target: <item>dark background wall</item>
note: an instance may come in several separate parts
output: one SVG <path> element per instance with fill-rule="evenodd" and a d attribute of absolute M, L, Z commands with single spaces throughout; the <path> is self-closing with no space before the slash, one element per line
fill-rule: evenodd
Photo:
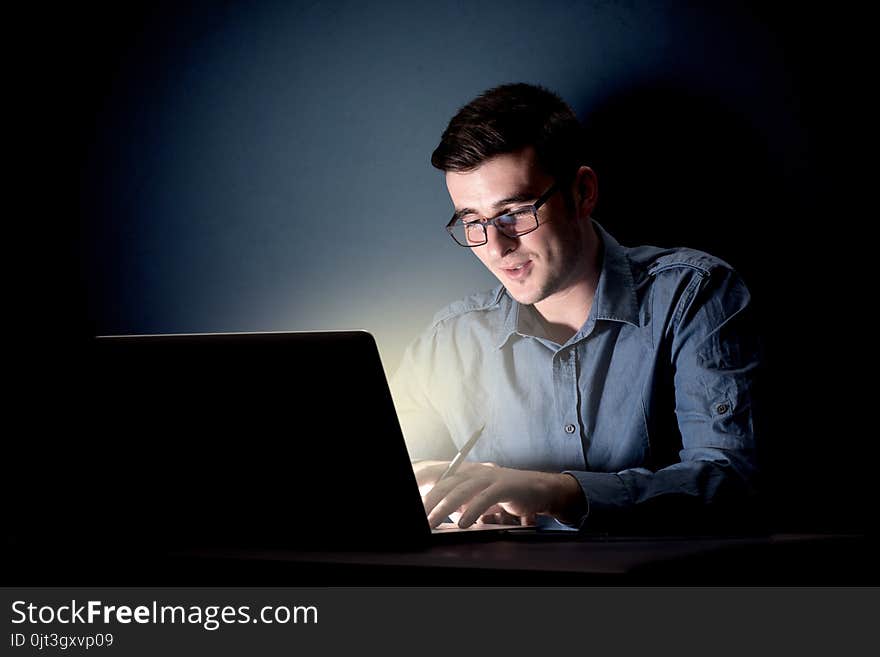
<path fill-rule="evenodd" d="M 589 127 L 601 198 L 596 217 L 624 244 L 688 245 L 720 255 L 741 272 L 754 293 L 767 348 L 769 485 L 774 520 L 780 527 L 851 528 L 866 525 L 866 477 L 853 474 L 869 441 L 848 388 L 841 357 L 853 328 L 838 276 L 853 249 L 836 231 L 851 199 L 850 147 L 857 139 L 846 91 L 859 82 L 854 67 L 840 65 L 847 45 L 846 16 L 733 2 L 443 2 L 257 2 L 135 3 L 54 10 L 38 21 L 30 53 L 39 70 L 27 80 L 26 91 L 41 100 L 29 118 L 39 126 L 12 136 L 27 145 L 20 164 L 35 175 L 22 187 L 33 200 L 37 249 L 22 258 L 14 293 L 21 332 L 36 340 L 51 334 L 54 349 L 33 350 L 23 389 L 62 391 L 79 373 L 62 373 L 71 335 L 129 333 L 366 328 L 375 334 L 389 372 L 406 346 L 442 304 L 495 283 L 474 257 L 453 245 L 442 229 L 452 209 L 440 174 L 429 166 L 429 155 L 454 110 L 485 88 L 523 80 L 548 86 L 569 101 Z"/>

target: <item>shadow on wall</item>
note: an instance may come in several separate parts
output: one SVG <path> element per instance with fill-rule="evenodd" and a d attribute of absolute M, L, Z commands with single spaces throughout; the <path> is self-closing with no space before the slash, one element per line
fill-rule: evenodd
<path fill-rule="evenodd" d="M 596 216 L 624 245 L 686 246 L 703 250 L 729 261 L 751 284 L 754 251 L 764 247 L 754 238 L 757 227 L 765 231 L 779 207 L 783 170 L 773 168 L 767 143 L 749 121 L 715 98 L 682 88 L 656 84 L 626 90 L 581 115 L 586 127 L 587 148 L 599 179 L 600 195 Z"/>

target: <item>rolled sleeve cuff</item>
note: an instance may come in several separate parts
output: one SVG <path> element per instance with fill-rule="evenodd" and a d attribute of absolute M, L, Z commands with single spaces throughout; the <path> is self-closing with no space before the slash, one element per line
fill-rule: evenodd
<path fill-rule="evenodd" d="M 629 507 L 632 503 L 629 493 L 621 477 L 614 473 L 604 473 L 577 471 L 563 471 L 563 473 L 571 475 L 579 482 L 586 501 L 586 512 L 577 523 L 570 525 L 579 529 L 584 527 L 589 516 L 601 515 L 606 511 Z"/>

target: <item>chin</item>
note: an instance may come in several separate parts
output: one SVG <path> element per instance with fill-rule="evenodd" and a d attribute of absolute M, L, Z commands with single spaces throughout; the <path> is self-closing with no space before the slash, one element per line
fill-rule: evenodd
<path fill-rule="evenodd" d="M 513 287 L 504 285 L 506 289 L 512 298 L 522 305 L 532 305 L 540 301 L 542 297 L 536 291 L 532 290 L 517 289 Z"/>

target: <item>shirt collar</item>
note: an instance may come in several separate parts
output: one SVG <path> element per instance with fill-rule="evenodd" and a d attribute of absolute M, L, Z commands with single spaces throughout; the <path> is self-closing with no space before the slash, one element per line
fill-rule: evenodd
<path fill-rule="evenodd" d="M 625 249 L 594 219 L 593 224 L 602 244 L 601 252 L 602 262 L 599 280 L 595 296 L 588 319 L 574 339 L 579 339 L 596 320 L 617 321 L 624 322 L 635 326 L 639 326 L 638 306 L 633 276 Z M 521 305 L 510 297 L 503 285 L 499 288 L 497 302 L 506 302 L 506 311 L 498 336 L 497 349 L 503 347 L 513 334 L 530 335 L 528 313 L 520 313 Z"/>
<path fill-rule="evenodd" d="M 620 321 L 639 327 L 639 310 L 632 269 L 625 249 L 597 222 L 593 220 L 594 227 L 604 246 L 604 256 L 596 294 L 591 312 L 597 320 Z"/>

